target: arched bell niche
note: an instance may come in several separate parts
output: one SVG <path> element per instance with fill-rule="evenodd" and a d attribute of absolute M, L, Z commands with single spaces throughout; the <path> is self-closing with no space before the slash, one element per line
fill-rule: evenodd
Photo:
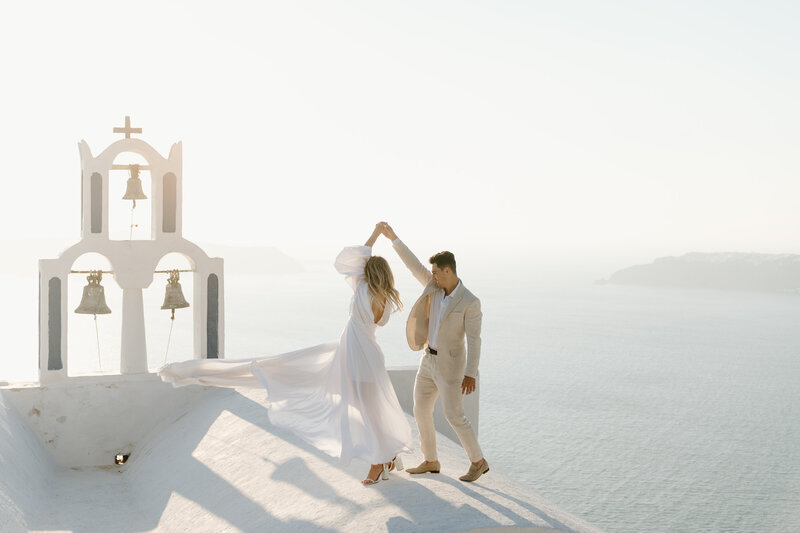
<path fill-rule="evenodd" d="M 143 293 L 145 329 L 147 336 L 147 350 L 148 368 L 153 371 L 166 363 L 188 360 L 194 358 L 194 306 L 199 305 L 194 299 L 195 272 L 179 272 L 179 282 L 183 296 L 190 307 L 175 309 L 175 320 L 171 320 L 171 310 L 160 309 L 165 302 L 169 274 L 158 271 L 177 270 L 194 270 L 193 262 L 186 256 L 180 253 L 172 252 L 164 255 L 159 261 L 152 282 Z"/>
<path fill-rule="evenodd" d="M 126 193 L 131 172 L 127 169 L 113 168 L 109 170 L 108 190 L 109 228 L 109 239 L 114 240 L 150 240 L 152 236 L 151 225 L 153 204 L 152 177 L 150 170 L 146 168 L 140 169 L 138 177 L 141 181 L 142 190 L 148 199 L 136 200 L 132 219 L 133 200 L 126 200 L 122 198 Z M 122 152 L 115 157 L 113 163 L 114 167 L 133 165 L 148 167 L 149 163 L 142 155 L 132 152 Z"/>
<path fill-rule="evenodd" d="M 68 363 L 68 375 L 72 376 L 105 373 L 119 374 L 120 370 L 120 333 L 122 325 L 122 291 L 116 282 L 113 274 L 103 273 L 100 284 L 103 288 L 106 305 L 111 309 L 111 314 L 100 314 L 96 315 L 75 313 L 82 300 L 84 289 L 88 283 L 87 279 L 88 273 L 70 273 L 67 278 L 67 322 L 66 326 Z M 112 272 L 113 268 L 108 258 L 98 253 L 90 252 L 80 255 L 73 263 L 70 270 L 75 271 L 102 270 Z M 99 337 L 100 353 L 98 358 L 98 335 Z"/>

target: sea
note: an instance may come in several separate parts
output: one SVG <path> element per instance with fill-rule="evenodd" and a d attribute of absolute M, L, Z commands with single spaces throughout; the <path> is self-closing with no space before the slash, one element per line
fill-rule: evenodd
<path fill-rule="evenodd" d="M 489 463 L 569 512 L 609 532 L 800 532 L 800 294 L 601 285 L 589 279 L 545 284 L 522 270 L 512 273 L 488 268 L 459 272 L 465 285 L 481 299 L 484 316 L 480 368 L 480 442 Z M 301 271 L 292 274 L 238 276 L 228 272 L 224 280 L 225 352 L 228 358 L 276 354 L 338 338 L 347 319 L 350 291 L 328 261 L 306 261 Z M 37 279 L 32 276 L 2 275 L 4 307 L 0 312 L 5 348 L 0 358 L 0 382 L 37 379 Z M 120 292 L 110 280 L 104 283 L 111 315 L 71 315 L 68 327 L 71 373 L 119 372 Z M 162 279 L 144 292 L 149 367 L 192 357 L 192 308 L 177 310 L 174 322 L 161 307 L 164 289 Z M 405 311 L 399 313 L 377 334 L 389 367 L 416 365 L 420 354 L 409 351 L 404 338 Z M 403 301 L 409 309 L 422 288 L 396 260 L 392 264 Z M 78 305 L 84 280 L 74 275 L 69 280 L 69 305 Z M 193 279 L 187 274 L 180 282 L 191 305 Z"/>

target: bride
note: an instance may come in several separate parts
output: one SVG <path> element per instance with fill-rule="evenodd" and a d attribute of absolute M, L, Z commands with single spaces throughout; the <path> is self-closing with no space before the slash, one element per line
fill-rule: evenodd
<path fill-rule="evenodd" d="M 384 258 L 371 255 L 372 247 L 383 229 L 379 223 L 364 246 L 346 247 L 336 258 L 335 267 L 354 291 L 349 319 L 339 340 L 275 356 L 246 359 L 200 359 L 166 365 L 158 371 L 159 377 L 175 386 L 198 384 L 226 387 L 261 386 L 267 389 L 268 417 L 274 425 L 290 430 L 325 453 L 340 458 L 347 465 L 353 457 L 365 460 L 372 465 L 362 485 L 370 485 L 387 478 L 388 471 L 403 468 L 398 454 L 411 452 L 411 429 L 398 401 L 386 370 L 383 353 L 376 339 L 376 329 L 388 322 L 391 312 L 403 308 L 389 266 Z"/>

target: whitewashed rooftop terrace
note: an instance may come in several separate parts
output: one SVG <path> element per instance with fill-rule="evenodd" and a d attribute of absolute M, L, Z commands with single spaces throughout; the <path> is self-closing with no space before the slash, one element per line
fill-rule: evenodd
<path fill-rule="evenodd" d="M 457 478 L 466 471 L 467 461 L 461 447 L 444 436 L 438 437 L 442 474 L 413 476 L 400 472 L 370 488 L 359 485 L 367 466 L 358 460 L 346 466 L 269 423 L 262 401 L 264 391 L 209 389 L 208 393 L 145 442 L 123 467 L 59 467 L 6 397 L 9 391 L 0 392 L 0 531 L 70 531 L 81 532 L 208 531 L 396 532 L 497 531 L 599 531 L 556 507 L 494 468 L 475 483 L 461 483 Z M 405 456 L 406 466 L 418 463 L 420 456 Z"/>

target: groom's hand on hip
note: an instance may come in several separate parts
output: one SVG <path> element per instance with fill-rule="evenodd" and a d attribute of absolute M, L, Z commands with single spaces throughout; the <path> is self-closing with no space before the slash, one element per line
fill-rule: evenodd
<path fill-rule="evenodd" d="M 464 376 L 462 383 L 461 390 L 462 388 L 462 394 L 468 395 L 475 391 L 476 385 L 476 379 L 468 376 Z"/>

